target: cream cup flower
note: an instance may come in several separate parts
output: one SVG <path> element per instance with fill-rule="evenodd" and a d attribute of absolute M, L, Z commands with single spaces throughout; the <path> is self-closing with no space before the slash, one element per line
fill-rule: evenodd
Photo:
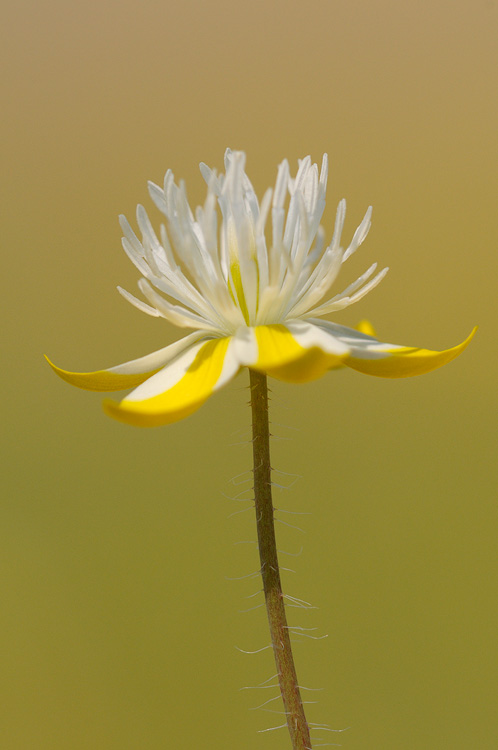
<path fill-rule="evenodd" d="M 135 426 L 153 426 L 170 423 L 188 416 L 245 367 L 288 382 L 299 383 L 315 380 L 327 371 L 342 366 L 375 376 L 397 378 L 421 374 L 442 366 L 459 355 L 472 339 L 473 333 L 459 346 L 440 352 L 386 343 L 377 340 L 366 322 L 357 331 L 321 318 L 357 302 L 378 285 L 388 271 L 374 264 L 340 293 L 330 294 L 343 263 L 358 249 L 370 229 L 371 207 L 367 211 L 346 250 L 340 245 L 346 207 L 344 199 L 338 205 L 333 236 L 328 245 L 320 223 L 324 209 L 327 178 L 327 159 L 324 155 L 320 171 L 308 156 L 300 161 L 296 177 L 291 177 L 287 160 L 279 166 L 275 187 L 266 191 L 260 204 L 245 170 L 245 153 L 227 150 L 225 157 L 226 174 L 219 175 L 202 163 L 200 168 L 208 187 L 205 203 L 193 214 L 188 204 L 184 184 L 176 185 L 171 170 L 166 173 L 163 189 L 150 182 L 150 197 L 167 219 L 157 238 L 144 208 L 138 205 L 137 220 L 142 238 L 138 238 L 124 216 L 120 217 L 124 250 L 143 276 L 138 285 L 147 303 L 120 288 L 121 294 L 141 311 L 193 331 L 175 343 L 150 354 L 108 369 L 89 373 L 72 373 L 51 365 L 60 378 L 84 389 L 103 391 L 134 389 L 120 402 L 104 401 L 106 414 Z"/>

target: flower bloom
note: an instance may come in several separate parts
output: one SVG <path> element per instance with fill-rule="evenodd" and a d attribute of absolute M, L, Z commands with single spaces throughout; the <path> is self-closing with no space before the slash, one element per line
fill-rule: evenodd
<path fill-rule="evenodd" d="M 163 189 L 150 182 L 150 197 L 167 219 L 157 238 L 144 208 L 138 205 L 137 221 L 143 239 L 138 238 L 124 216 L 120 217 L 124 250 L 143 276 L 138 285 L 147 303 L 118 287 L 121 294 L 141 311 L 193 331 L 172 345 L 124 364 L 91 373 L 71 373 L 51 364 L 56 373 L 69 383 L 90 390 L 108 391 L 135 388 L 120 402 L 104 401 L 105 412 L 120 421 L 139 426 L 153 426 L 174 422 L 195 412 L 210 396 L 233 378 L 245 366 L 287 382 L 300 383 L 314 380 L 330 369 L 345 366 L 367 374 L 391 378 L 422 374 L 451 361 L 467 346 L 474 332 L 460 345 L 441 352 L 383 343 L 374 338 L 369 323 L 362 323 L 357 331 L 320 318 L 359 301 L 384 278 L 388 268 L 378 271 L 375 263 L 340 293 L 329 295 L 343 263 L 357 250 L 370 229 L 371 207 L 367 211 L 346 250 L 340 244 L 346 206 L 344 199 L 338 205 L 333 236 L 328 245 L 320 223 L 325 205 L 328 157 L 324 156 L 320 172 L 309 156 L 300 161 L 296 177 L 291 178 L 287 160 L 279 166 L 275 187 L 267 190 L 260 204 L 245 171 L 245 153 L 226 151 L 225 159 L 226 175 L 218 175 L 204 164 L 199 165 L 208 187 L 205 203 L 193 214 L 188 204 L 184 184 L 176 185 L 171 170 L 166 173 Z M 219 230 L 217 205 L 222 215 Z M 271 229 L 266 229 L 271 212 Z"/>

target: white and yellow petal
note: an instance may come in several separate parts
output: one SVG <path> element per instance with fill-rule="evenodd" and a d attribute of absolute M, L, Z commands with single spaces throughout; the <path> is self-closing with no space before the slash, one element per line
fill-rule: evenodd
<path fill-rule="evenodd" d="M 476 332 L 476 327 L 465 340 L 458 345 L 446 350 L 438 351 L 419 348 L 395 345 L 379 341 L 371 335 L 326 321 L 314 320 L 314 324 L 349 347 L 350 353 L 343 360 L 344 365 L 363 373 L 380 377 L 391 378 L 403 378 L 427 373 L 444 365 L 459 356 L 469 344 Z M 361 330 L 367 331 L 369 325 L 365 321 Z"/>
<path fill-rule="evenodd" d="M 144 357 L 108 369 L 87 373 L 73 373 L 49 364 L 62 379 L 81 388 L 102 391 L 135 389 L 119 403 L 106 402 L 106 413 L 122 421 L 145 426 L 173 422 L 195 411 L 206 399 L 245 366 L 287 382 L 300 383 L 315 380 L 329 370 L 345 366 L 375 376 L 395 378 L 426 373 L 449 362 L 464 350 L 474 333 L 459 346 L 440 352 L 379 342 L 372 328 L 365 321 L 355 330 L 321 320 L 322 316 L 356 303 L 380 282 L 388 269 L 376 273 L 376 263 L 334 297 L 328 295 L 344 261 L 353 254 L 368 234 L 371 218 L 370 207 L 347 249 L 340 247 L 346 207 L 344 200 L 339 203 L 332 240 L 328 246 L 320 223 L 325 204 L 328 159 L 324 156 L 321 172 L 308 156 L 300 161 L 296 177 L 292 178 L 286 160 L 279 168 L 274 189 L 266 192 L 261 205 L 245 172 L 245 154 L 226 151 L 226 175 L 218 175 L 204 165 L 200 167 L 209 187 L 204 207 L 191 211 L 183 182 L 176 186 L 171 170 L 166 173 L 163 188 L 150 184 L 151 197 L 167 219 L 158 236 L 141 205 L 136 211 L 141 240 L 122 216 L 123 247 L 143 277 L 138 284 L 147 303 L 120 289 L 121 294 L 140 311 L 196 331 L 176 343 Z M 219 227 L 216 205 L 222 215 Z"/>
<path fill-rule="evenodd" d="M 108 369 L 82 373 L 63 370 L 55 365 L 46 357 L 47 361 L 55 372 L 65 381 L 83 389 L 97 391 L 117 391 L 136 387 L 145 381 L 169 362 L 173 360 L 183 352 L 201 339 L 206 338 L 206 332 L 197 331 L 164 348 L 142 357 Z"/>
<path fill-rule="evenodd" d="M 292 383 L 302 383 L 314 380 L 322 376 L 325 372 L 342 364 L 344 358 L 349 355 L 349 348 L 317 327 L 305 321 L 294 321 L 284 324 L 252 327 L 238 332 L 236 339 L 237 350 L 241 364 L 280 380 Z"/>
<path fill-rule="evenodd" d="M 187 417 L 195 411 L 216 391 L 224 385 L 236 375 L 240 366 L 233 342 L 233 338 L 227 337 L 200 342 L 195 344 L 169 364 L 140 385 L 119 403 L 109 400 L 104 401 L 104 410 L 110 416 L 118 420 L 132 425 L 146 427 L 168 424 Z"/>

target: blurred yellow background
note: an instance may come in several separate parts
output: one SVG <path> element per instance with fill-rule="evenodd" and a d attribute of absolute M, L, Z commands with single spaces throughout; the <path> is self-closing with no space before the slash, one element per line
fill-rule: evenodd
<path fill-rule="evenodd" d="M 147 432 L 115 423 L 101 413 L 100 396 L 71 388 L 56 378 L 41 358 L 45 351 L 61 366 L 80 371 L 116 364 L 164 346 L 179 334 L 170 326 L 142 315 L 115 293 L 117 283 L 134 292 L 137 274 L 120 248 L 119 212 L 133 220 L 136 202 L 152 208 L 145 181 L 160 182 L 168 166 L 187 183 L 191 204 L 203 202 L 205 187 L 196 165 L 202 160 L 221 169 L 226 146 L 247 151 L 249 173 L 259 193 L 274 182 L 278 162 L 311 154 L 316 162 L 326 150 L 331 164 L 325 225 L 330 237 L 338 199 L 346 197 L 349 207 L 344 239 L 348 241 L 370 202 L 375 207 L 369 239 L 341 273 L 341 288 L 375 260 L 392 269 L 378 290 L 334 319 L 349 326 L 368 316 L 384 341 L 446 349 L 464 339 L 476 323 L 481 327 L 469 349 L 454 363 L 428 376 L 391 382 L 341 370 L 302 388 L 272 382 L 273 450 L 276 482 L 293 486 L 276 494 L 276 506 L 311 515 L 282 517 L 306 533 L 280 525 L 280 547 L 302 556 L 282 558 L 286 591 L 319 607 L 308 612 L 289 610 L 292 622 L 330 637 L 295 645 L 301 683 L 324 691 L 310 694 L 309 719 L 347 732 L 320 736 L 349 750 L 492 750 L 498 746 L 496 715 L 497 657 L 496 360 L 498 6 L 496 0 L 378 1 L 355 0 L 170 2 L 11 0 L 4 5 L 2 37 L 2 244 L 4 276 L 2 454 L 4 489 L 0 510 L 1 747 L 10 750 L 159 750 L 163 748 L 284 749 L 290 745 L 286 730 L 256 734 L 283 721 L 280 715 L 251 710 L 276 692 L 239 689 L 265 681 L 274 672 L 269 651 L 245 655 L 268 644 L 264 609 L 240 613 L 257 603 L 258 580 L 226 581 L 258 568 L 255 546 L 233 544 L 255 539 L 253 512 L 228 517 L 245 505 L 227 499 L 248 487 L 250 462 L 247 372 L 185 422 Z"/>

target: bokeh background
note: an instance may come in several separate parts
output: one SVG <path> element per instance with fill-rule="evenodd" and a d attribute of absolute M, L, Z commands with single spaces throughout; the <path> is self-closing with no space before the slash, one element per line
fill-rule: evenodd
<path fill-rule="evenodd" d="M 106 419 L 98 396 L 71 388 L 56 378 L 41 358 L 44 352 L 65 368 L 87 370 L 116 364 L 165 345 L 179 335 L 171 326 L 140 314 L 114 291 L 118 283 L 134 292 L 137 274 L 120 248 L 119 212 L 133 220 L 136 202 L 150 207 L 146 179 L 160 182 L 167 167 L 186 180 L 192 205 L 203 201 L 205 189 L 196 164 L 202 160 L 221 169 L 226 146 L 247 151 L 249 172 L 259 193 L 273 183 L 279 161 L 329 152 L 331 167 L 325 225 L 330 235 L 338 199 L 348 198 L 347 240 L 371 203 L 375 210 L 369 239 L 342 272 L 343 287 L 375 260 L 392 268 L 380 288 L 335 319 L 349 326 L 368 316 L 383 339 L 439 349 L 457 344 L 477 323 L 481 328 L 469 349 L 448 367 L 420 378 L 389 382 L 345 370 L 303 387 L 272 383 L 275 478 L 277 507 L 310 515 L 279 517 L 304 531 L 280 525 L 280 548 L 300 556 L 282 558 L 286 590 L 318 608 L 289 610 L 292 622 L 328 639 L 295 644 L 301 684 L 324 690 L 309 693 L 309 719 L 346 732 L 316 734 L 349 750 L 494 749 L 497 745 L 496 360 L 498 3 L 494 0 L 358 0 L 165 2 L 24 0 L 4 3 L 2 30 L 2 191 L 3 339 L 2 478 L 4 487 L 0 510 L 1 746 L 7 750 L 148 750 L 201 747 L 273 750 L 290 746 L 286 730 L 256 733 L 283 722 L 281 715 L 249 710 L 276 694 L 274 690 L 239 690 L 262 682 L 274 673 L 269 650 L 251 656 L 235 649 L 257 650 L 268 644 L 264 609 L 240 612 L 258 604 L 258 579 L 228 580 L 257 570 L 254 540 L 253 511 L 230 516 L 247 506 L 228 498 L 248 498 L 250 458 L 247 377 L 245 373 L 188 420 L 163 429 L 137 430 Z"/>

